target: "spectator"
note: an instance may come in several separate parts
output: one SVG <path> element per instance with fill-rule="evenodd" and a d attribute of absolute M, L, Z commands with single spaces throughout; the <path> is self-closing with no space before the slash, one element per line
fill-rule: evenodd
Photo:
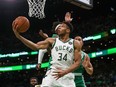
<path fill-rule="evenodd" d="M 38 79 L 35 77 L 31 77 L 30 80 L 30 87 L 40 87 L 38 84 Z"/>

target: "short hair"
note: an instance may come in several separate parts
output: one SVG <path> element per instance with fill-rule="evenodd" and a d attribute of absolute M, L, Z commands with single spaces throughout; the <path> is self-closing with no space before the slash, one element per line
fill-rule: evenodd
<path fill-rule="evenodd" d="M 63 21 L 62 23 L 66 24 L 70 30 L 72 33 L 73 31 L 73 25 L 69 22 Z"/>

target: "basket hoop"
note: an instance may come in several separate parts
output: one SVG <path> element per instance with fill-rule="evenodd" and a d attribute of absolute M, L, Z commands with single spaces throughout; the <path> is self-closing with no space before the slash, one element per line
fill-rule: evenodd
<path fill-rule="evenodd" d="M 27 0 L 29 6 L 29 10 L 28 14 L 30 17 L 34 17 L 40 19 L 41 19 L 45 18 L 45 14 L 44 11 L 46 0 Z"/>

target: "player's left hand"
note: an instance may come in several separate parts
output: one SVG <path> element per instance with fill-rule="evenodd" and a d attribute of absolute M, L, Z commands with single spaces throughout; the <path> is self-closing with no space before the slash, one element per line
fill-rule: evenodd
<path fill-rule="evenodd" d="M 56 78 L 56 80 L 57 80 L 66 74 L 65 70 L 60 69 L 62 68 L 57 68 L 57 71 L 54 71 L 53 74 L 54 78 Z"/>
<path fill-rule="evenodd" d="M 71 17 L 71 13 L 69 12 L 68 11 L 65 15 L 65 20 L 66 22 L 70 22 L 74 19 L 72 18 Z"/>

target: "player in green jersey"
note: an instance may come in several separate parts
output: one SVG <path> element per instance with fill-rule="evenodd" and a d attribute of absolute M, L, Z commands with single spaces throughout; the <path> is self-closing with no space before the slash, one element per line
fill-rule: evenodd
<path fill-rule="evenodd" d="M 75 77 L 75 81 L 76 87 L 86 87 L 83 75 L 84 70 L 90 75 L 94 74 L 93 73 L 93 67 L 90 61 L 90 59 L 88 55 L 87 53 L 86 55 L 86 53 L 82 51 L 81 56 L 81 61 L 82 59 L 80 66 L 77 70 L 74 71 Z M 83 41 L 81 37 L 80 36 L 76 36 L 75 39 L 76 40 L 78 40 L 81 44 L 83 47 Z"/>

